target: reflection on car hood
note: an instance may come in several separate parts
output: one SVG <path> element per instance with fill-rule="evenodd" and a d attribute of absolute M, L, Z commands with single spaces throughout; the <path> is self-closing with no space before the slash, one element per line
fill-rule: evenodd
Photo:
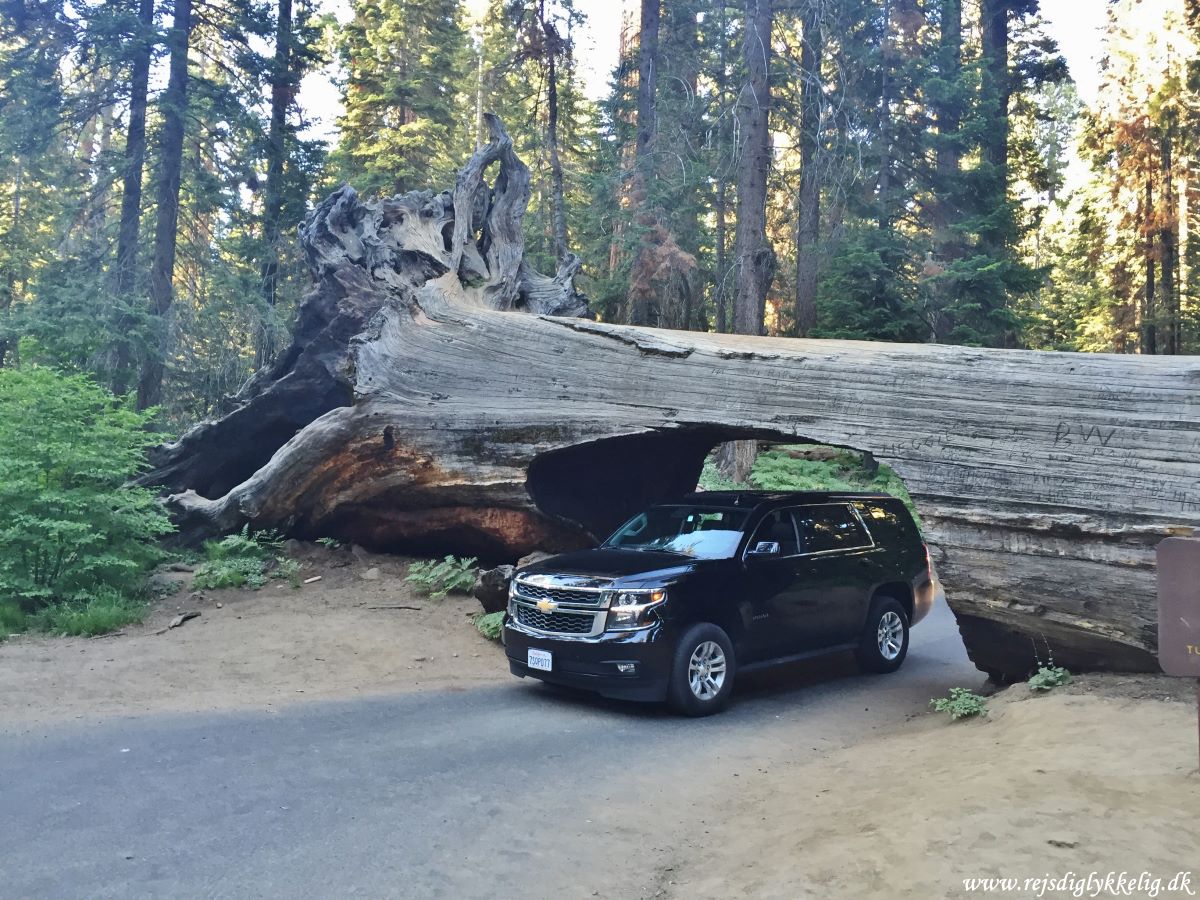
<path fill-rule="evenodd" d="M 650 551 L 638 551 L 614 549 L 592 549 L 560 555 L 521 569 L 518 575 L 555 574 L 572 574 L 621 579 L 640 580 L 648 576 L 659 578 L 668 578 L 691 571 L 699 565 L 712 561 L 695 560 L 681 554 Z"/>

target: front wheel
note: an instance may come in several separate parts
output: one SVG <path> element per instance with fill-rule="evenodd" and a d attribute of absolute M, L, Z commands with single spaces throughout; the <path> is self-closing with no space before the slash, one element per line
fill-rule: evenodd
<path fill-rule="evenodd" d="M 698 623 L 687 629 L 676 646 L 668 690 L 668 703 L 676 712 L 693 717 L 705 716 L 718 712 L 726 706 L 732 692 L 736 668 L 736 662 L 732 643 L 724 630 L 710 623 Z"/>
<path fill-rule="evenodd" d="M 909 643 L 909 619 L 903 607 L 894 599 L 885 597 L 877 600 L 872 604 L 857 652 L 859 663 L 866 670 L 879 673 L 890 673 L 899 668 L 905 659 Z"/>

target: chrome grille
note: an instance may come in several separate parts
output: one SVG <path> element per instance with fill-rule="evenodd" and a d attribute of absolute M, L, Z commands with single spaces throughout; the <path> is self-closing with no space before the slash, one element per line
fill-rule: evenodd
<path fill-rule="evenodd" d="M 519 624 L 529 628 L 545 632 L 567 634 L 586 635 L 592 632 L 596 614 L 588 612 L 581 613 L 562 611 L 545 613 L 535 608 L 518 603 L 515 607 L 516 618 Z"/>
<path fill-rule="evenodd" d="M 534 601 L 541 600 L 551 600 L 562 604 L 577 605 L 598 606 L 601 602 L 603 595 L 602 591 L 575 589 L 560 587 L 548 587 L 532 585 L 518 580 L 516 584 L 516 591 L 520 596 Z"/>

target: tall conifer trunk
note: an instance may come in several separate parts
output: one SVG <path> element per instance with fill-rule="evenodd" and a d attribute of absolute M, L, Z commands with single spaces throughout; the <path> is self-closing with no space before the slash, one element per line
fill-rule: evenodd
<path fill-rule="evenodd" d="M 552 211 L 554 238 L 554 247 L 556 262 L 561 264 L 566 258 L 568 253 L 568 242 L 566 218 L 564 177 L 560 154 L 558 129 L 559 117 L 557 75 L 557 66 L 555 56 L 551 54 L 548 61 L 548 112 L 547 141 L 552 183 Z"/>
<path fill-rule="evenodd" d="M 1164 210 L 1159 237 L 1161 249 L 1161 301 L 1160 306 L 1166 329 L 1164 353 L 1177 355 L 1180 351 L 1180 313 L 1177 290 L 1178 244 L 1178 231 L 1179 227 L 1178 204 L 1175 194 L 1173 173 L 1174 157 L 1172 121 L 1168 117 L 1161 140 L 1162 205 Z"/>
<path fill-rule="evenodd" d="M 796 278 L 795 314 L 797 334 L 805 337 L 815 324 L 817 315 L 816 302 L 819 257 L 817 252 L 820 224 L 820 187 L 817 162 L 822 96 L 821 68 L 824 45 L 822 17 L 824 0 L 810 0 L 801 20 L 802 38 L 800 67 L 801 87 L 800 157 L 801 170 L 797 202 Z"/>
<path fill-rule="evenodd" d="M 1011 85 L 1008 71 L 1009 61 L 1008 13 L 1010 0 L 981 0 L 981 47 L 983 58 L 983 77 L 982 86 L 986 124 L 981 137 L 981 157 L 989 167 L 992 199 L 989 205 L 1000 207 L 1007 202 L 1009 117 L 1008 110 Z M 1005 226 L 991 228 L 982 235 L 986 246 L 994 252 L 1003 250 L 1007 238 Z"/>
<path fill-rule="evenodd" d="M 283 183 L 286 149 L 287 112 L 292 99 L 293 84 L 292 71 L 292 43 L 293 37 L 292 0 L 278 0 L 274 55 L 271 72 L 271 115 L 267 146 L 267 179 L 264 202 L 263 223 L 263 261 L 261 269 L 261 291 L 266 310 L 256 352 L 258 367 L 268 363 L 275 355 L 274 309 L 277 303 L 279 271 L 279 247 L 284 190 Z"/>
<path fill-rule="evenodd" d="M 726 4 L 719 3 L 719 72 L 716 87 L 720 105 L 720 117 L 717 130 L 718 158 L 722 167 L 716 180 L 715 205 L 715 278 L 714 299 L 716 326 L 717 332 L 726 333 L 729 327 L 727 279 L 728 273 L 727 221 L 728 207 L 727 191 L 729 167 L 728 162 L 732 140 L 732 129 L 726 103 L 728 84 L 728 53 Z"/>
<path fill-rule="evenodd" d="M 1145 279 L 1142 306 L 1140 338 L 1140 351 L 1144 354 L 1156 354 L 1158 350 L 1157 334 L 1156 281 L 1155 232 L 1145 228 L 1144 251 Z M 1145 188 L 1143 219 L 1147 220 L 1153 216 L 1154 200 L 1153 175 L 1147 172 Z"/>
<path fill-rule="evenodd" d="M 155 229 L 154 252 L 150 275 L 150 313 L 157 320 L 158 342 L 148 355 L 139 381 L 137 402 L 139 410 L 158 405 L 162 398 L 162 386 L 168 343 L 167 317 L 173 300 L 173 276 L 175 261 L 188 81 L 188 57 L 192 19 L 192 0 L 175 0 L 173 24 L 168 39 L 170 50 L 169 77 L 162 103 L 162 125 L 157 196 L 157 216 Z"/>
<path fill-rule="evenodd" d="M 651 150 L 656 132 L 656 95 L 658 70 L 659 30 L 661 11 L 660 0 L 642 0 L 639 39 L 639 77 L 637 99 L 636 162 L 639 175 L 646 179 L 650 178 Z"/>
<path fill-rule="evenodd" d="M 744 43 L 746 78 L 738 103 L 739 121 L 742 137 L 739 160 L 736 236 L 737 274 L 733 321 L 734 333 L 761 335 L 764 327 L 765 301 L 774 272 L 774 254 L 766 235 L 766 195 L 771 156 L 769 127 L 770 92 L 769 69 L 771 52 L 772 0 L 746 0 L 746 31 Z"/>
<path fill-rule="evenodd" d="M 146 121 L 149 74 L 153 44 L 154 0 L 139 0 L 138 31 L 131 61 L 129 98 L 129 117 L 123 158 L 124 166 L 115 278 L 115 294 L 125 309 L 133 304 L 132 293 L 137 281 L 137 251 L 139 243 L 143 178 L 146 144 Z M 119 322 L 113 380 L 114 393 L 123 394 L 129 389 L 133 353 L 127 334 L 132 324 L 128 313 L 122 313 Z"/>
<path fill-rule="evenodd" d="M 775 256 L 766 235 L 766 195 L 771 156 L 769 127 L 771 34 L 773 17 L 772 0 L 746 0 L 746 22 L 743 49 L 746 77 L 738 102 L 738 117 L 742 138 L 738 163 L 739 170 L 735 243 L 737 272 L 733 319 L 733 333 L 759 335 L 764 331 L 765 300 L 774 274 Z M 718 453 L 718 466 L 724 476 L 742 484 L 747 481 L 756 456 L 756 441 L 732 441 L 722 445 Z"/>
<path fill-rule="evenodd" d="M 889 229 L 891 224 L 890 207 L 892 156 L 891 135 L 891 53 L 890 49 L 891 33 L 891 14 L 892 0 L 883 0 L 882 13 L 882 36 L 880 48 L 880 86 L 878 122 L 880 153 L 880 160 L 877 184 L 877 224 L 881 231 Z"/>
<path fill-rule="evenodd" d="M 639 266 L 652 251 L 649 244 L 656 222 L 650 207 L 650 187 L 654 178 L 654 156 L 657 133 L 657 83 L 659 64 L 659 32 L 661 13 L 660 0 L 642 0 L 641 6 L 638 55 L 638 76 L 635 154 L 632 195 L 636 225 L 641 235 L 632 270 L 627 319 L 631 325 L 661 325 L 664 319 L 663 298 L 656 297 L 649 279 L 639 279 Z"/>

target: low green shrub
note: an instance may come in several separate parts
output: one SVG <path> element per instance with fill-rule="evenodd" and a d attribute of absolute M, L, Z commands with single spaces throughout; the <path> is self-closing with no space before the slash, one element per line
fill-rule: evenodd
<path fill-rule="evenodd" d="M 480 634 L 491 640 L 499 641 L 503 627 L 504 611 L 481 614 L 474 617 L 473 621 Z"/>
<path fill-rule="evenodd" d="M 415 585 L 418 590 L 429 595 L 433 599 L 441 599 L 450 593 L 468 593 L 474 585 L 476 575 L 475 570 L 476 558 L 459 559 L 452 555 L 447 555 L 441 560 L 418 561 L 411 564 L 405 580 Z"/>
<path fill-rule="evenodd" d="M 1049 665 L 1042 665 L 1035 674 L 1028 679 L 1028 685 L 1031 691 L 1038 692 L 1047 692 L 1056 687 L 1070 683 L 1072 679 L 1071 673 L 1065 667 Z"/>
<path fill-rule="evenodd" d="M 153 491 L 128 485 L 145 465 L 145 449 L 163 437 L 146 431 L 152 412 L 137 412 L 128 398 L 116 398 L 83 375 L 66 375 L 44 367 L 28 366 L 15 369 L 0 369 L 0 593 L 24 613 L 35 614 L 49 606 L 66 603 L 76 610 L 95 600 L 110 606 L 114 596 L 141 597 L 149 568 L 163 556 L 155 540 L 173 528 Z"/>
<path fill-rule="evenodd" d="M 929 702 L 935 711 L 948 713 L 952 720 L 987 715 L 987 699 L 965 688 L 957 687 L 950 689 L 948 697 L 934 699 Z"/>

